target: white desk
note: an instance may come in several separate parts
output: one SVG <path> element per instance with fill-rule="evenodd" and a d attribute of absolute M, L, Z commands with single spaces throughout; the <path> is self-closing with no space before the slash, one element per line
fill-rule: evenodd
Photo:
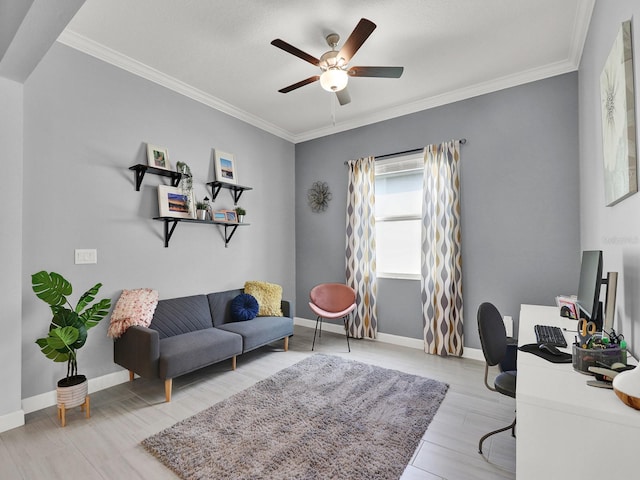
<path fill-rule="evenodd" d="M 567 479 L 640 478 L 640 413 L 622 403 L 612 390 L 587 386 L 586 381 L 593 378 L 574 371 L 571 363 L 565 364 L 554 364 L 530 353 L 518 352 L 518 367 L 516 401 L 517 414 L 516 439 L 516 476 L 518 480 L 549 478 Z M 535 343 L 534 324 L 554 325 L 576 331 L 576 321 L 560 317 L 558 307 L 521 305 L 518 339 L 519 345 Z M 575 332 L 564 332 L 569 347 L 563 350 L 571 354 L 571 344 L 574 340 Z"/>

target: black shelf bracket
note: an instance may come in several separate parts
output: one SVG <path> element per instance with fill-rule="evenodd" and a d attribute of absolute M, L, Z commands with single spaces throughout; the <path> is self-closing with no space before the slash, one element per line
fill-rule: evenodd
<path fill-rule="evenodd" d="M 136 191 L 139 191 L 144 177 L 147 172 L 153 174 L 161 176 L 168 177 L 171 179 L 171 184 L 173 187 L 177 187 L 183 175 L 179 172 L 163 169 L 147 165 L 142 164 L 138 164 L 133 166 L 129 167 L 129 169 L 134 171 L 136 188 Z"/>
<path fill-rule="evenodd" d="M 165 248 L 168 248 L 170 240 L 178 223 L 182 222 L 191 223 L 207 224 L 223 226 L 224 228 L 224 232 L 225 248 L 227 248 L 229 243 L 235 232 L 239 226 L 248 226 L 248 223 L 240 223 L 220 222 L 208 220 L 200 220 L 189 218 L 161 217 L 154 217 L 154 220 L 162 221 L 164 224 L 164 234 Z"/>
<path fill-rule="evenodd" d="M 164 224 L 165 249 L 166 248 L 168 248 L 169 242 L 171 238 L 178 223 L 178 220 L 174 220 L 172 221 L 169 219 L 165 219 Z M 169 229 L 169 223 L 172 223 L 171 227 Z"/>
<path fill-rule="evenodd" d="M 224 225 L 225 247 L 226 248 L 228 248 L 228 244 L 240 224 L 235 224 L 233 225 Z M 231 227 L 232 229 L 230 234 L 228 234 L 228 228 Z"/>
<path fill-rule="evenodd" d="M 211 186 L 212 192 L 212 199 L 214 202 L 222 188 L 229 190 L 230 193 L 234 201 L 234 205 L 238 205 L 237 204 L 243 192 L 247 190 L 252 190 L 252 187 L 249 187 L 238 185 L 217 181 L 209 182 L 208 181 L 207 185 Z"/>

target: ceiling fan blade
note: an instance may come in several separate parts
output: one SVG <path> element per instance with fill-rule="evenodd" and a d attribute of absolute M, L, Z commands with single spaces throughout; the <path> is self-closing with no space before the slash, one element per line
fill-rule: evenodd
<path fill-rule="evenodd" d="M 343 106 L 351 102 L 351 98 L 349 93 L 346 87 L 345 88 L 337 92 L 336 91 L 336 95 L 340 105 Z"/>
<path fill-rule="evenodd" d="M 349 69 L 348 72 L 349 76 L 358 77 L 371 77 L 394 78 L 400 78 L 403 72 L 403 67 L 389 67 L 367 66 L 356 66 Z"/>
<path fill-rule="evenodd" d="M 281 93 L 287 93 L 293 90 L 297 89 L 301 87 L 319 80 L 320 77 L 316 75 L 286 87 L 279 90 L 277 90 Z"/>
<path fill-rule="evenodd" d="M 314 66 L 318 66 L 320 61 L 316 58 L 280 39 L 276 39 L 271 42 L 271 44 L 297 57 L 314 65 Z"/>
<path fill-rule="evenodd" d="M 340 50 L 338 57 L 342 57 L 347 64 L 366 40 L 376 28 L 376 24 L 367 19 L 362 18 L 353 31 Z"/>

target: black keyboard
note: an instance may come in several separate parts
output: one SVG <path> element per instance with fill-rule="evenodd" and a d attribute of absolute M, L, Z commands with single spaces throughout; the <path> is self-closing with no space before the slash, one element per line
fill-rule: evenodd
<path fill-rule="evenodd" d="M 544 343 L 559 347 L 567 347 L 567 343 L 565 339 L 562 331 L 559 327 L 546 325 L 535 325 L 534 330 L 536 337 L 537 343 L 540 344 Z"/>

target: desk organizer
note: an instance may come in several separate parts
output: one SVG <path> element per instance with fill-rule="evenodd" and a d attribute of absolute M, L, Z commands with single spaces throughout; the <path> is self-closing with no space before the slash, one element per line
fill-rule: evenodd
<path fill-rule="evenodd" d="M 610 366 L 614 363 L 618 362 L 626 364 L 626 349 L 622 349 L 617 346 L 603 349 L 595 348 L 588 349 L 579 347 L 573 343 L 572 348 L 572 359 L 573 369 L 578 372 L 589 375 L 595 375 L 587 370 L 591 366 Z"/>

